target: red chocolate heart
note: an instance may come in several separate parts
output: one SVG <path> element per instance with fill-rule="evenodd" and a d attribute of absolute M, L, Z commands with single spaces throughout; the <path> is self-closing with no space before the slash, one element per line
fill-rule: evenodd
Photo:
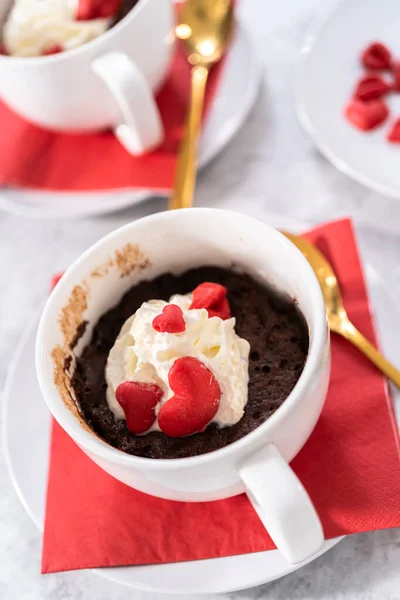
<path fill-rule="evenodd" d="M 367 47 L 362 53 L 361 58 L 361 62 L 363 66 L 369 69 L 377 70 L 381 70 L 390 69 L 392 60 L 391 54 L 388 48 L 383 44 L 379 42 L 374 42 Z"/>
<path fill-rule="evenodd" d="M 363 102 L 359 100 L 352 100 L 345 109 L 345 116 L 349 122 L 359 129 L 366 131 L 373 129 L 385 121 L 389 114 L 389 111 L 385 103 L 381 100 L 373 100 L 369 102 Z"/>
<path fill-rule="evenodd" d="M 387 135 L 387 140 L 392 143 L 400 144 L 400 119 L 397 119 L 392 126 Z"/>
<path fill-rule="evenodd" d="M 135 434 L 140 434 L 145 432 L 152 426 L 156 419 L 155 412 L 155 408 L 162 398 L 163 393 L 160 387 L 154 384 L 130 381 L 127 381 L 120 384 L 117 388 L 116 393 L 116 397 L 125 414 L 126 422 L 128 429 Z"/>
<path fill-rule="evenodd" d="M 162 432 L 171 437 L 183 437 L 204 430 L 213 418 L 218 410 L 221 394 L 220 387 L 213 374 L 202 362 L 195 358 L 189 357 L 177 358 L 170 370 L 168 377 L 170 386 L 174 394 L 161 408 L 158 414 L 158 423 Z"/>
<path fill-rule="evenodd" d="M 60 44 L 54 44 L 54 45 L 47 48 L 48 49 L 43 50 L 41 54 L 42 56 L 51 55 L 63 52 L 64 49 L 63 48 Z"/>
<path fill-rule="evenodd" d="M 184 332 L 186 328 L 182 310 L 178 305 L 170 304 L 165 306 L 161 314 L 153 319 L 152 325 L 155 330 L 159 332 L 172 333 L 172 334 Z"/>
<path fill-rule="evenodd" d="M 9 53 L 6 45 L 3 41 L 0 46 L 0 54 L 3 55 L 9 55 Z"/>
<path fill-rule="evenodd" d="M 76 20 L 90 20 L 100 18 L 107 18 L 116 16 L 122 3 L 122 0 L 79 0 L 77 9 Z"/>
<path fill-rule="evenodd" d="M 391 90 L 391 86 L 385 81 L 377 75 L 367 75 L 361 79 L 358 83 L 354 93 L 354 98 L 363 101 L 368 101 L 380 98 Z"/>
<path fill-rule="evenodd" d="M 230 318 L 230 308 L 227 296 L 227 289 L 222 285 L 210 282 L 204 282 L 197 287 L 193 292 L 193 297 L 190 309 L 198 309 L 203 308 L 207 309 L 209 317 L 217 316 L 224 320 Z"/>

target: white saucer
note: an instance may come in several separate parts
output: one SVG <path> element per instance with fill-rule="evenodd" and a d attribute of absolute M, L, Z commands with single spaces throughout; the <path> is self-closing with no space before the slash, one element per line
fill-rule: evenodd
<path fill-rule="evenodd" d="M 366 186 L 389 196 L 400 197 L 400 145 L 387 143 L 385 137 L 391 122 L 400 116 L 400 94 L 393 94 L 387 99 L 392 115 L 391 120 L 369 133 L 364 133 L 352 127 L 343 116 L 343 109 L 363 71 L 359 64 L 359 53 L 372 41 L 382 41 L 392 50 L 396 58 L 400 60 L 400 39 L 399 34 L 400 4 L 398 0 L 337 0 L 328 2 L 328 10 L 324 2 L 324 14 L 318 17 L 305 41 L 297 82 L 297 111 L 303 126 L 319 149 L 337 168 Z"/>
<path fill-rule="evenodd" d="M 34 352 L 35 338 L 38 321 L 38 316 L 22 340 L 12 361 L 4 392 L 3 413 L 3 436 L 5 457 L 15 489 L 26 510 L 39 529 L 43 529 L 45 509 L 45 498 L 48 458 L 50 416 L 41 395 L 36 378 L 34 362 Z M 275 580 L 303 566 L 289 564 L 276 550 L 251 554 L 215 559 L 163 565 L 94 569 L 96 574 L 128 587 L 158 594 L 164 593 L 179 595 L 222 593 L 252 587 Z M 367 264 L 367 277 L 373 305 L 375 309 L 377 326 L 385 353 L 390 360 L 398 356 L 398 335 L 393 329 L 393 323 L 400 322 L 400 316 L 388 288 L 374 268 Z M 305 227 L 271 217 L 268 222 L 278 227 L 300 232 Z M 325 553 L 343 538 L 326 541 L 320 554 Z M 396 408 L 400 408 L 400 396 L 398 392 L 394 397 Z M 20 439 L 24 439 L 23 450 L 20 444 Z"/>
<path fill-rule="evenodd" d="M 231 49 L 226 59 L 219 87 L 203 129 L 199 153 L 199 167 L 203 168 L 228 144 L 245 120 L 256 99 L 261 79 L 261 71 L 247 33 L 242 26 L 238 23 Z M 138 203 L 153 195 L 169 195 L 169 193 L 146 189 L 135 190 L 131 189 L 121 189 L 102 192 L 68 193 L 2 188 L 0 192 L 0 208 L 11 213 L 28 217 L 46 218 L 79 217 L 113 212 Z"/>

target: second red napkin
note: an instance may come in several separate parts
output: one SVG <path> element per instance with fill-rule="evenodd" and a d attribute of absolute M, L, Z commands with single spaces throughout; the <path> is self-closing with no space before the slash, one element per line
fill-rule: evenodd
<path fill-rule="evenodd" d="M 52 438 L 42 562 L 43 573 L 81 568 L 176 562 L 233 555 L 272 549 L 273 544 L 247 499 L 244 495 L 220 501 L 205 503 L 184 503 L 161 500 L 138 492 L 113 479 L 98 467 L 84 454 L 58 425 L 54 424 Z M 307 489 L 321 518 L 326 538 L 366 531 L 400 526 L 400 468 L 397 431 L 386 382 L 381 374 L 349 343 L 332 335 L 332 373 L 330 389 L 320 420 L 306 445 L 292 463 L 293 468 Z M 345 305 L 354 324 L 372 341 L 376 341 L 366 290 L 351 221 L 344 220 L 321 227 L 309 233 L 307 237 L 328 250 L 342 286 Z"/>
<path fill-rule="evenodd" d="M 169 190 L 172 186 L 177 154 L 183 131 L 190 90 L 190 70 L 183 47 L 178 44 L 169 76 L 157 99 L 165 130 L 165 140 L 161 147 L 141 157 L 134 157 L 128 154 L 110 131 L 88 134 L 70 134 L 50 132 L 30 124 L 0 102 L 0 185 L 60 191 L 87 191 L 126 188 L 148 188 L 154 190 Z M 205 103 L 205 115 L 211 105 L 223 67 L 223 61 L 212 68 L 207 89 Z"/>

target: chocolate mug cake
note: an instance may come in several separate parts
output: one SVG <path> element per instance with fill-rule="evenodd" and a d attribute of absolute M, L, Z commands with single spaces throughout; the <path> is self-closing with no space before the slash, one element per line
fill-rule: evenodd
<path fill-rule="evenodd" d="M 42 56 L 54 54 L 78 47 L 100 36 L 126 16 L 139 0 L 14 0 L 10 10 L 3 26 L 1 52 L 10 56 L 29 57 Z"/>
<path fill-rule="evenodd" d="M 143 281 L 133 286 L 115 307 L 105 313 L 94 327 L 91 339 L 77 360 L 72 384 L 82 416 L 95 433 L 112 446 L 132 455 L 155 459 L 188 457 L 211 452 L 235 442 L 255 429 L 269 418 L 287 397 L 300 377 L 308 352 L 309 341 L 307 325 L 295 302 L 246 274 L 229 269 L 206 266 L 186 271 L 180 275 L 164 274 L 150 281 Z"/>

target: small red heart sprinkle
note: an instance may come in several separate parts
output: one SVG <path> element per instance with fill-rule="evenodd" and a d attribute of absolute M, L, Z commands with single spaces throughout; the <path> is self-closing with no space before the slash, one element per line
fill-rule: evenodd
<path fill-rule="evenodd" d="M 158 415 L 158 423 L 162 432 L 171 437 L 184 437 L 203 430 L 208 425 L 215 415 L 218 409 L 221 395 L 220 387 L 213 374 L 202 362 L 195 358 L 189 357 L 183 357 L 176 360 L 170 370 L 168 376 L 169 384 L 174 394 L 161 408 Z"/>
<path fill-rule="evenodd" d="M 387 135 L 387 140 L 392 143 L 400 144 L 400 119 L 397 119 L 392 126 Z"/>
<path fill-rule="evenodd" d="M 209 317 L 217 316 L 224 320 L 230 318 L 230 308 L 227 296 L 227 288 L 217 283 L 208 282 L 204 282 L 197 287 L 193 292 L 193 297 L 190 309 L 199 309 L 203 308 L 207 309 Z"/>
<path fill-rule="evenodd" d="M 397 62 L 392 65 L 393 80 L 393 89 L 396 91 L 400 91 L 400 62 Z"/>
<path fill-rule="evenodd" d="M 361 62 L 363 66 L 369 69 L 378 70 L 383 70 L 390 69 L 392 60 L 391 54 L 388 48 L 383 44 L 379 42 L 374 42 L 367 47 L 362 53 L 361 58 Z"/>
<path fill-rule="evenodd" d="M 116 16 L 123 0 L 79 0 L 77 9 L 76 20 L 90 20 L 100 18 L 107 18 Z"/>
<path fill-rule="evenodd" d="M 60 44 L 54 44 L 54 45 L 49 47 L 45 50 L 43 50 L 41 54 L 42 56 L 51 55 L 63 52 L 64 49 L 63 48 Z"/>
<path fill-rule="evenodd" d="M 152 426 L 156 419 L 155 412 L 155 408 L 162 398 L 163 393 L 160 387 L 154 384 L 131 381 L 122 382 L 117 388 L 116 393 L 116 398 L 125 413 L 126 423 L 129 430 L 135 434 L 140 434 L 144 433 Z"/>
<path fill-rule="evenodd" d="M 354 98 L 365 102 L 371 100 L 380 98 L 391 90 L 391 86 L 385 81 L 380 77 L 376 75 L 367 75 L 361 79 L 358 83 L 354 93 Z"/>
<path fill-rule="evenodd" d="M 389 111 L 385 103 L 381 100 L 375 100 L 368 102 L 363 102 L 359 100 L 352 100 L 345 109 L 345 116 L 350 123 L 359 129 L 366 131 L 373 129 L 385 121 L 389 114 Z"/>
<path fill-rule="evenodd" d="M 159 332 L 172 333 L 172 334 L 184 332 L 186 328 L 182 310 L 179 306 L 173 304 L 169 304 L 163 308 L 162 313 L 153 319 L 152 325 L 155 330 Z"/>

